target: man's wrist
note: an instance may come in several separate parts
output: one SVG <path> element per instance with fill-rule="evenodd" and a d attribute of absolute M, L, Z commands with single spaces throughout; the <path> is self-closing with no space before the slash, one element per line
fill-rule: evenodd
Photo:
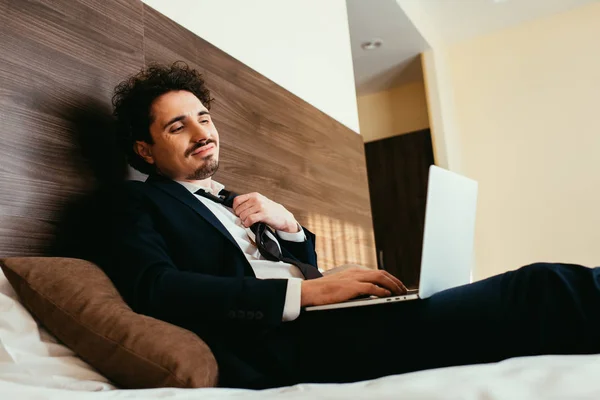
<path fill-rule="evenodd" d="M 304 242 L 307 240 L 306 235 L 302 227 L 296 222 L 296 229 L 290 229 L 294 232 L 279 230 L 276 231 L 279 238 L 286 241 L 293 242 Z"/>
<path fill-rule="evenodd" d="M 310 289 L 310 282 L 305 280 L 301 282 L 301 294 L 300 298 L 301 306 L 304 307 L 312 305 L 312 301 Z"/>
<path fill-rule="evenodd" d="M 301 231 L 302 229 L 300 225 L 297 221 L 294 220 L 293 222 L 289 222 L 285 229 L 280 230 L 287 233 L 297 233 Z"/>

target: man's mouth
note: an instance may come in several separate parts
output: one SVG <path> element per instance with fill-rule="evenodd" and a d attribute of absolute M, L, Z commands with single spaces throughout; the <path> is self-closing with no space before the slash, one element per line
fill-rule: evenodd
<path fill-rule="evenodd" d="M 192 151 L 190 155 L 192 156 L 197 155 L 202 155 L 209 151 L 213 150 L 216 146 L 215 143 L 212 142 L 204 145 L 203 145 L 196 149 Z"/>

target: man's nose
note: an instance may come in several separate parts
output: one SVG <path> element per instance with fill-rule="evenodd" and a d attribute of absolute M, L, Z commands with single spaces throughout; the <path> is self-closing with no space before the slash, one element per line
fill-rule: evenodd
<path fill-rule="evenodd" d="M 209 139 L 211 137 L 211 133 L 210 129 L 206 126 L 196 122 L 192 126 L 192 134 L 190 139 L 194 142 L 198 142 Z"/>

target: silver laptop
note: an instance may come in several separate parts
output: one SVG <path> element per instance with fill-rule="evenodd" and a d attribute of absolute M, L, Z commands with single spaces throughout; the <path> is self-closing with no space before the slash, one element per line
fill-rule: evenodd
<path fill-rule="evenodd" d="M 304 311 L 313 311 L 373 305 L 393 302 L 424 299 L 444 290 L 465 284 L 470 283 L 473 260 L 474 236 L 478 186 L 478 182 L 435 166 L 430 166 L 425 221 L 419 288 L 404 295 L 383 298 L 373 297 L 365 299 L 352 300 L 340 303 L 306 307 Z"/>

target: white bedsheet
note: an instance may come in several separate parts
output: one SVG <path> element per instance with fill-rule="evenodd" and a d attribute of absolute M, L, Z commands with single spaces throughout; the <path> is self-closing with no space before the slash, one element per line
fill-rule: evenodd
<path fill-rule="evenodd" d="M 593 400 L 600 399 L 600 356 L 544 356 L 508 360 L 497 364 L 449 368 L 388 377 L 370 381 L 338 385 L 299 385 L 292 387 L 260 391 L 224 389 L 187 389 L 115 390 L 96 393 L 32 387 L 0 380 L 0 398 L 25 400 L 34 399 L 63 400 L 80 399 L 170 399 L 174 400 L 193 399 L 201 400 L 208 399 L 220 400 L 244 398 L 251 399 L 406 399 L 422 400 L 429 399 L 451 399 L 520 400 L 525 399 L 548 400 L 553 399 L 576 400 L 580 399 Z"/>
<path fill-rule="evenodd" d="M 292 387 L 260 391 L 225 389 L 187 389 L 118 390 L 103 377 L 37 325 L 35 321 L 19 302 L 16 295 L 0 270 L 0 400 L 21 400 L 46 399 L 50 400 L 89 399 L 171 399 L 175 400 L 192 399 L 212 399 L 219 400 L 243 398 L 256 399 L 460 399 L 510 400 L 533 399 L 537 400 L 562 399 L 574 400 L 579 399 L 600 400 L 600 355 L 586 356 L 553 356 L 518 358 L 494 364 L 449 368 L 388 377 L 370 381 L 338 385 L 298 385 Z"/>

